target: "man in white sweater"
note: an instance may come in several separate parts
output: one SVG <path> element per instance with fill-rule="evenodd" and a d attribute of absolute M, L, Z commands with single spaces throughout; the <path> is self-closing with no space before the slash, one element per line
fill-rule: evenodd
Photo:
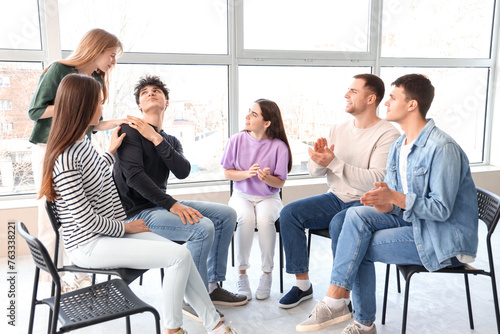
<path fill-rule="evenodd" d="M 385 93 L 384 83 L 379 77 L 371 74 L 356 75 L 346 94 L 346 112 L 352 115 L 353 119 L 341 124 L 332 126 L 328 138 L 319 138 L 313 148 L 309 148 L 310 159 L 308 165 L 309 175 L 317 177 L 326 175 L 329 190 L 327 193 L 298 200 L 289 204 L 283 208 L 280 215 L 281 235 L 285 249 L 287 273 L 296 275 L 296 285 L 278 302 L 281 308 L 293 308 L 303 301 L 312 298 L 313 291 L 308 272 L 308 260 L 305 229 L 329 229 L 334 257 L 338 237 L 344 221 L 345 212 L 349 207 L 361 205 L 360 198 L 373 187 L 374 182 L 382 181 L 385 177 L 387 156 L 392 143 L 400 136 L 399 131 L 391 124 L 377 116 L 376 110 Z"/>

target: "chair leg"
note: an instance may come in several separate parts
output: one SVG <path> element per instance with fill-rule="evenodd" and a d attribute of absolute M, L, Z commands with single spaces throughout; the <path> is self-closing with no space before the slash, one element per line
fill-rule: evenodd
<path fill-rule="evenodd" d="M 96 274 L 94 274 L 96 273 L 92 274 L 92 285 L 95 285 L 96 281 Z M 108 279 L 109 281 L 109 278 Z"/>
<path fill-rule="evenodd" d="M 474 324 L 472 311 L 471 300 L 469 285 L 468 275 L 465 272 L 464 277 L 465 285 L 467 304 L 468 308 L 469 318 L 470 328 L 473 329 L 474 329 Z"/>
<path fill-rule="evenodd" d="M 409 297 L 410 281 L 413 274 L 414 273 L 410 273 L 407 278 L 405 286 L 405 291 L 404 304 L 403 311 L 402 328 L 401 333 L 404 334 L 406 333 L 407 317 L 408 309 Z"/>
<path fill-rule="evenodd" d="M 143 275 L 141 274 L 139 278 L 139 285 L 142 286 L 143 282 Z"/>
<path fill-rule="evenodd" d="M 278 237 L 279 239 L 279 252 L 280 270 L 280 293 L 283 293 L 283 278 L 284 260 L 283 247 L 283 243 L 280 232 Z"/>
<path fill-rule="evenodd" d="M 387 303 L 388 292 L 389 280 L 390 268 L 390 264 L 387 264 L 386 269 L 385 284 L 383 301 L 382 314 L 381 324 L 385 324 L 386 309 Z"/>
<path fill-rule="evenodd" d="M 161 330 L 160 319 L 158 312 L 155 310 L 150 312 L 154 315 L 155 319 L 156 330 L 156 334 L 161 334 Z"/>
<path fill-rule="evenodd" d="M 497 290 L 495 275 L 493 268 L 492 267 L 490 275 L 492 282 L 492 289 L 494 302 L 496 319 L 497 323 L 497 328 L 499 334 L 500 332 L 500 317 L 499 304 Z"/>
<path fill-rule="evenodd" d="M 130 316 L 126 316 L 126 334 L 131 334 L 131 327 L 130 320 Z"/>
<path fill-rule="evenodd" d="M 311 242 L 311 234 L 310 230 L 307 231 L 308 235 L 307 246 L 307 250 L 308 258 L 310 258 L 310 254 Z"/>
<path fill-rule="evenodd" d="M 400 272 L 398 267 L 396 265 L 396 269 L 397 285 L 398 293 L 401 293 L 401 289 L 400 276 Z"/>
<path fill-rule="evenodd" d="M 28 334 L 32 334 L 33 332 L 34 319 L 36 303 L 37 292 L 38 288 L 39 272 L 40 269 L 36 266 L 35 273 L 33 288 L 32 298 L 30 310 L 30 316 L 29 321 Z"/>
<path fill-rule="evenodd" d="M 236 266 L 235 265 L 235 258 L 234 241 L 234 231 L 233 233 L 231 243 L 231 259 L 232 267 Z"/>

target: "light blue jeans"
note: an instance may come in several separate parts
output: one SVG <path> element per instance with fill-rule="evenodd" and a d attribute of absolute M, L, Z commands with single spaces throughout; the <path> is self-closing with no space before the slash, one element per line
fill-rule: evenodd
<path fill-rule="evenodd" d="M 338 234 L 339 236 L 344 220 L 345 210 L 353 206 L 358 206 L 362 204 L 358 201 L 345 203 L 332 193 L 328 193 L 309 197 L 295 201 L 287 205 L 281 210 L 280 217 L 280 231 L 284 247 L 286 259 L 286 272 L 290 274 L 296 274 L 307 273 L 309 270 L 309 261 L 307 253 L 307 242 L 305 233 L 305 229 L 329 229 L 332 242 L 332 252 L 335 257 Z"/>
<path fill-rule="evenodd" d="M 216 282 L 225 280 L 227 265 L 228 250 L 236 224 L 237 215 L 235 211 L 227 205 L 216 203 L 196 201 L 180 201 L 178 202 L 195 209 L 199 211 L 203 216 L 198 223 L 192 224 L 188 223 L 184 225 L 179 216 L 161 207 L 156 207 L 145 210 L 127 220 L 143 219 L 147 225 L 154 233 L 173 241 L 187 241 L 187 248 L 190 252 L 206 287 L 208 288 L 208 282 Z"/>
<path fill-rule="evenodd" d="M 376 278 L 374 262 L 380 262 L 390 264 L 413 265 L 422 265 L 413 236 L 412 225 L 402 219 L 402 214 L 398 216 L 386 213 L 382 213 L 371 207 L 355 207 L 347 210 L 344 223 L 338 241 L 330 284 L 342 287 L 351 292 L 351 296 L 355 319 L 362 324 L 368 324 L 375 321 L 376 307 Z"/>
<path fill-rule="evenodd" d="M 207 331 L 213 330 L 220 320 L 196 267 L 188 250 L 184 247 L 150 232 L 133 234 L 126 234 L 121 238 L 102 236 L 86 244 L 79 246 L 75 249 L 68 251 L 68 255 L 75 265 L 87 268 L 115 268 L 119 267 L 137 269 L 165 268 L 162 292 L 163 300 L 163 319 L 165 327 L 169 329 L 175 329 L 182 326 L 182 305 L 184 297 L 189 304 L 194 308 L 201 319 Z"/>

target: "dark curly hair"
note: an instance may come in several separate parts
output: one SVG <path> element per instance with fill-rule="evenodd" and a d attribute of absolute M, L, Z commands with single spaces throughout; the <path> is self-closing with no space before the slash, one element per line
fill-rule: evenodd
<path fill-rule="evenodd" d="M 158 76 L 144 76 L 146 77 L 142 77 L 136 85 L 134 89 L 134 94 L 136 101 L 137 105 L 139 105 L 140 104 L 139 99 L 141 90 L 145 87 L 148 86 L 153 86 L 161 90 L 164 94 L 167 100 L 169 100 L 169 90 L 166 86 L 161 80 Z"/>

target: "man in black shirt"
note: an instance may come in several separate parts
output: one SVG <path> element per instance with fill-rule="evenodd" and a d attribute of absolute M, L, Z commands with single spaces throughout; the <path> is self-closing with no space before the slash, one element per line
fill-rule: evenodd
<path fill-rule="evenodd" d="M 179 139 L 162 131 L 164 115 L 169 103 L 169 90 L 157 76 L 146 76 L 139 81 L 134 92 L 137 104 L 142 112 L 142 118 L 128 116 L 129 122 L 122 126 L 121 132 L 126 134 L 123 143 L 117 151 L 113 174 L 128 219 L 143 219 L 153 232 L 174 241 L 185 241 L 201 276 L 207 286 L 213 303 L 217 305 L 242 305 L 248 302 L 247 297 L 231 293 L 221 288 L 217 282 L 225 280 L 227 263 L 228 249 L 236 225 L 236 212 L 227 205 L 215 203 L 195 201 L 178 201 L 166 193 L 168 177 L 171 171 L 178 179 L 185 179 L 190 174 L 190 162 L 184 157 L 182 146 Z"/>

